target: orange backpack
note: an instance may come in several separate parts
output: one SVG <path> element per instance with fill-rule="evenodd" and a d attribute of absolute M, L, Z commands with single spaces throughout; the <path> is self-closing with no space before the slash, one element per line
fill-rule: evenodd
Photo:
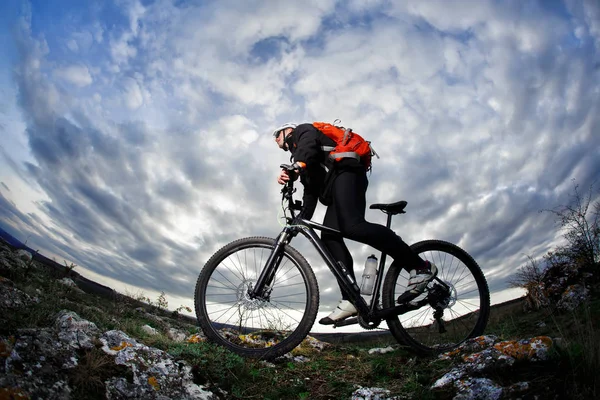
<path fill-rule="evenodd" d="M 343 158 L 354 158 L 358 160 L 364 165 L 367 170 L 371 170 L 371 162 L 373 154 L 379 158 L 378 154 L 374 151 L 369 142 L 359 135 L 353 132 L 351 128 L 345 128 L 334 124 L 339 120 L 335 120 L 333 124 L 322 122 L 314 122 L 313 126 L 330 138 L 336 142 L 336 146 L 322 146 L 322 150 L 329 152 L 329 157 L 335 161 L 339 161 Z"/>

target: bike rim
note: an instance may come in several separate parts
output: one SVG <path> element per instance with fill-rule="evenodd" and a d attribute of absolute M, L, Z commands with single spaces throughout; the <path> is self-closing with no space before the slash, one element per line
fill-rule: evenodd
<path fill-rule="evenodd" d="M 273 248 L 268 245 L 253 244 L 249 246 L 236 249 L 223 257 L 208 279 L 204 301 L 205 314 L 209 320 L 215 333 L 232 346 L 247 349 L 262 349 L 277 346 L 291 336 L 300 326 L 308 308 L 309 294 L 305 276 L 298 263 L 285 252 L 271 286 L 272 291 L 268 300 L 251 299 L 247 293 L 250 286 L 255 284 Z"/>
<path fill-rule="evenodd" d="M 441 332 L 442 328 L 435 318 L 435 309 L 428 303 L 417 310 L 398 316 L 399 320 L 403 329 L 410 338 L 421 345 L 430 349 L 441 350 L 452 348 L 471 336 L 479 322 L 480 311 L 484 304 L 484 295 L 476 277 L 466 263 L 457 256 L 445 250 L 428 250 L 419 253 L 420 257 L 436 264 L 438 271 L 436 279 L 429 283 L 425 293 L 412 301 L 416 302 L 425 299 L 435 303 L 442 311 L 442 325 L 445 332 Z M 406 290 L 409 274 L 403 269 L 397 278 L 393 296 L 396 298 Z M 443 282 L 446 286 L 439 283 Z"/>

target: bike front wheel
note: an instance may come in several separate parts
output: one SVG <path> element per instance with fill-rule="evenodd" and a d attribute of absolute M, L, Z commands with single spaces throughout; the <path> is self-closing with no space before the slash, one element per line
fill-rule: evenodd
<path fill-rule="evenodd" d="M 319 299 L 317 282 L 314 274 L 305 258 L 291 246 L 286 245 L 270 288 L 271 292 L 267 300 L 250 298 L 248 291 L 256 282 L 274 248 L 275 239 L 262 237 L 252 237 L 235 241 L 223 247 L 208 260 L 198 278 L 195 291 L 195 308 L 198 321 L 205 335 L 211 340 L 242 356 L 260 359 L 273 359 L 290 351 L 303 341 L 310 330 L 317 315 Z"/>
<path fill-rule="evenodd" d="M 430 282 L 424 293 L 411 302 L 422 304 L 419 308 L 387 320 L 389 329 L 398 341 L 411 347 L 419 353 L 437 353 L 453 349 L 469 338 L 482 335 L 488 320 L 490 309 L 490 301 L 488 285 L 479 266 L 469 254 L 454 244 L 437 240 L 427 240 L 413 244 L 410 248 L 422 258 L 435 264 L 438 269 L 437 277 Z M 399 263 L 393 262 L 386 275 L 383 288 L 383 304 L 385 309 L 397 305 L 397 299 L 406 290 L 409 274 Z"/>

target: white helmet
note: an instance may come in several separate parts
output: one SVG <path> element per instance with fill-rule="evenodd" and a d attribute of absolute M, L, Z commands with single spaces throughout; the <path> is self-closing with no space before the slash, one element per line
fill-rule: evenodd
<path fill-rule="evenodd" d="M 295 129 L 297 125 L 293 123 L 286 123 L 280 126 L 272 132 L 273 137 L 277 137 L 278 133 L 283 130 L 289 128 Z"/>

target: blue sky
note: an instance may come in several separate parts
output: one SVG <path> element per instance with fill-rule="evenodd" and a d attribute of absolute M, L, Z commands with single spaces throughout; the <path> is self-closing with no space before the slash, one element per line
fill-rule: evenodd
<path fill-rule="evenodd" d="M 8 0 L 0 5 L 0 106 L 0 226 L 47 255 L 78 264 L 81 273 L 123 292 L 143 292 L 151 298 L 165 290 L 172 306 L 191 304 L 194 284 L 200 268 L 213 252 L 235 238 L 279 233 L 277 167 L 289 157 L 275 147 L 269 132 L 280 123 L 339 119 L 370 140 L 382 158 L 375 160 L 368 196 L 368 203 L 408 200 L 408 214 L 396 219 L 393 227 L 409 243 L 433 237 L 458 243 L 476 258 L 488 277 L 494 303 L 522 294 L 507 289 L 507 281 L 528 256 L 541 256 L 561 241 L 550 214 L 537 212 L 568 202 L 574 181 L 585 188 L 599 178 L 600 7 L 597 1 L 306 1 L 99 1 L 95 2 L 61 1 L 27 2 Z M 297 240 L 293 245 L 306 253 L 315 268 L 322 293 L 321 312 L 328 312 L 340 297 L 333 279 L 307 244 Z M 359 244 L 351 244 L 358 272 L 371 250 Z M 366 219 L 384 223 L 383 215 L 368 210 Z M 325 212 L 321 206 L 313 219 L 320 220 Z"/>

